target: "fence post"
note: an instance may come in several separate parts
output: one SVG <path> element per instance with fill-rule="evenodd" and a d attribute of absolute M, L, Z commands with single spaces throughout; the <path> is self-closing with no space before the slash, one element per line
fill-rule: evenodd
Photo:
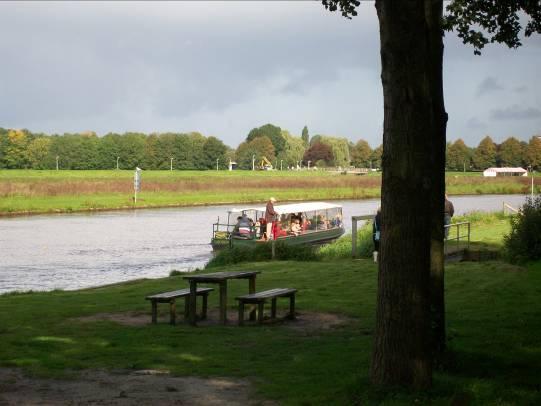
<path fill-rule="evenodd" d="M 457 223 L 457 250 L 460 251 L 460 223 Z"/>
<path fill-rule="evenodd" d="M 470 247 L 470 226 L 471 226 L 470 222 L 466 223 L 468 224 L 468 241 L 467 246 L 469 250 Z"/>
<path fill-rule="evenodd" d="M 356 257 L 357 245 L 357 221 L 355 217 L 352 217 L 352 257 L 354 258 Z"/>

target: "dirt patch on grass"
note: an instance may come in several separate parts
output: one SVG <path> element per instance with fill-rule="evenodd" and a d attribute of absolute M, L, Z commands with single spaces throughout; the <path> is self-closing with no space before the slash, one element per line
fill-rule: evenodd
<path fill-rule="evenodd" d="M 324 330 L 328 330 L 354 323 L 357 319 L 334 313 L 308 312 L 297 312 L 295 321 L 286 318 L 287 313 L 283 312 L 278 314 L 277 320 L 269 320 L 269 314 L 265 313 L 264 324 L 280 324 L 292 329 L 305 332 L 312 332 Z M 123 312 L 121 313 L 101 313 L 90 316 L 81 317 L 74 320 L 85 322 L 106 321 L 114 322 L 128 326 L 143 326 L 152 324 L 150 314 L 143 312 Z M 218 309 L 209 309 L 207 320 L 199 320 L 197 325 L 201 327 L 208 326 L 219 325 L 219 314 Z M 228 313 L 228 325 L 233 326 L 237 326 L 238 318 L 237 312 L 230 310 Z M 158 315 L 158 323 L 163 324 L 169 323 L 169 313 L 164 312 Z M 177 315 L 177 322 L 180 324 L 185 323 L 183 315 Z M 256 324 L 248 320 L 248 311 L 246 314 L 246 325 Z"/>
<path fill-rule="evenodd" d="M 295 321 L 287 324 L 289 328 L 306 333 L 311 333 L 323 330 L 323 331 L 338 328 L 355 323 L 357 319 L 343 315 L 334 313 L 308 312 L 299 313 Z"/>
<path fill-rule="evenodd" d="M 114 373 L 104 371 L 88 370 L 77 375 L 72 379 L 41 379 L 24 376 L 18 369 L 2 368 L 0 372 L 0 405 L 155 405 L 261 405 L 270 406 L 276 403 L 254 398 L 251 383 L 246 380 L 235 380 L 227 378 L 214 378 L 206 379 L 191 377 L 172 377 L 165 371 L 156 371 L 150 370 L 130 372 L 123 371 Z"/>
<path fill-rule="evenodd" d="M 122 325 L 129 326 L 142 326 L 146 325 L 151 324 L 151 318 L 150 314 L 143 312 L 138 312 L 132 311 L 134 312 L 108 313 L 98 313 L 93 315 L 76 318 L 73 320 L 85 322 L 108 321 L 114 322 Z M 169 322 L 169 316 L 167 316 L 167 321 L 162 315 L 157 322 Z"/>

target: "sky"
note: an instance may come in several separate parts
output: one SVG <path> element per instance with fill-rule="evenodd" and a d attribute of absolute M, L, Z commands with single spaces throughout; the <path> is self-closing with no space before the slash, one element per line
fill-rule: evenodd
<path fill-rule="evenodd" d="M 214 135 L 233 147 L 241 143 L 252 128 L 271 122 L 299 136 L 305 124 L 311 133 L 346 137 L 354 142 L 365 138 L 374 148 L 382 143 L 383 103 L 380 70 L 378 22 L 373 2 L 362 2 L 357 17 L 349 20 L 328 11 L 317 1 L 277 2 L 217 2 L 192 1 L 183 2 L 0 2 L 0 128 L 26 128 L 34 132 L 56 133 L 94 131 L 100 136 L 110 132 L 183 132 L 198 131 L 207 136 Z M 541 134 L 541 36 L 525 39 L 523 47 L 513 51 L 502 45 L 491 45 L 478 57 L 451 32 L 445 38 L 444 83 L 446 109 L 449 115 L 448 140 L 463 139 L 469 146 L 476 146 L 486 134 L 499 143 L 510 136 L 527 141 L 533 134 Z"/>

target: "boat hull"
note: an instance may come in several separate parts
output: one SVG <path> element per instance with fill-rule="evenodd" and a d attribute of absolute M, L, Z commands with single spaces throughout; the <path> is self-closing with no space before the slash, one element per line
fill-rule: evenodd
<path fill-rule="evenodd" d="M 342 227 L 339 227 L 326 230 L 309 231 L 297 236 L 278 237 L 275 241 L 289 245 L 315 245 L 328 243 L 337 239 L 343 235 L 345 231 Z M 214 250 L 218 250 L 231 247 L 246 247 L 253 248 L 259 244 L 269 244 L 271 241 L 252 239 L 244 239 L 232 237 L 231 239 L 213 239 L 211 243 Z"/>

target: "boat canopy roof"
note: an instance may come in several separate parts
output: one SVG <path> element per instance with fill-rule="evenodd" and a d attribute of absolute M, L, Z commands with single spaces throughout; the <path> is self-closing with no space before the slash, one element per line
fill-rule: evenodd
<path fill-rule="evenodd" d="M 274 208 L 277 213 L 282 214 L 297 213 L 304 212 L 319 211 L 329 209 L 342 208 L 342 206 L 340 205 L 323 202 L 307 202 L 305 203 L 299 203 L 280 205 L 275 205 Z M 257 207 L 235 208 L 229 210 L 230 213 L 239 213 L 245 211 L 256 211 L 265 212 L 267 207 L 263 206 L 261 207 Z"/>

